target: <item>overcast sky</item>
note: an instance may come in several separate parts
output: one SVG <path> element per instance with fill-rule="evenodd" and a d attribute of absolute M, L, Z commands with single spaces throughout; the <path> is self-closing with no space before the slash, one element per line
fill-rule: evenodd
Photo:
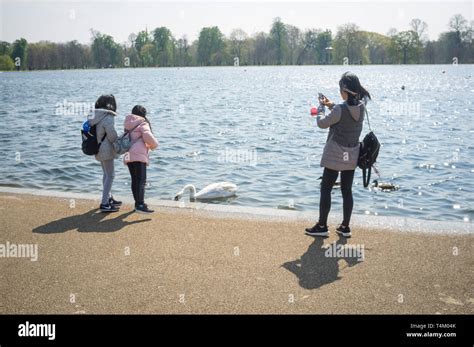
<path fill-rule="evenodd" d="M 334 33 L 339 25 L 349 22 L 356 23 L 360 28 L 385 34 L 392 27 L 402 30 L 408 29 L 410 20 L 414 18 L 420 18 L 428 24 L 428 34 L 430 39 L 436 39 L 441 32 L 446 31 L 449 18 L 459 12 L 468 20 L 472 20 L 474 13 L 474 0 L 454 1 L 391 1 L 387 0 L 371 1 L 310 1 L 296 3 L 287 1 L 192 1 L 184 2 L 115 0 L 81 1 L 68 0 L 56 1 L 44 1 L 0 0 L 0 40 L 11 41 L 23 37 L 32 42 L 43 40 L 62 42 L 74 40 L 84 43 L 90 42 L 90 28 L 112 35 L 116 41 L 121 43 L 126 41 L 130 33 L 144 30 L 146 26 L 149 31 L 159 26 L 167 26 L 177 38 L 186 34 L 190 40 L 197 39 L 201 27 L 217 25 L 227 36 L 235 28 L 241 28 L 249 34 L 261 31 L 268 32 L 273 19 L 278 16 L 286 23 L 297 26 L 302 29 L 312 28 L 331 29 Z"/>

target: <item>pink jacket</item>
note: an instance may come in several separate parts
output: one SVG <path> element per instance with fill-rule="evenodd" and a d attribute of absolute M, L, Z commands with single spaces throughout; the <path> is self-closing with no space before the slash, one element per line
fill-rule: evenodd
<path fill-rule="evenodd" d="M 137 126 L 131 133 L 131 137 L 132 145 L 129 152 L 125 153 L 123 157 L 124 164 L 131 162 L 141 162 L 149 164 L 149 151 L 158 148 L 158 142 L 152 133 L 149 125 L 143 117 L 131 114 L 126 116 L 124 124 L 125 130 L 131 131 L 136 126 Z"/>

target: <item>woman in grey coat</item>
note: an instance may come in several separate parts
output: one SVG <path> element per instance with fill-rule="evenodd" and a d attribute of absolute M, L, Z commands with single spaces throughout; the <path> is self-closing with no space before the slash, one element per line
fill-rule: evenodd
<path fill-rule="evenodd" d="M 340 171 L 341 175 L 341 189 L 343 200 L 343 220 L 335 232 L 344 237 L 351 237 L 351 231 L 349 225 L 353 207 L 352 185 L 355 169 L 357 165 L 359 153 L 359 138 L 362 130 L 366 101 L 371 98 L 369 93 L 360 83 L 358 76 L 347 71 L 339 80 L 340 93 L 344 102 L 336 105 L 328 99 L 320 101 L 332 111 L 326 117 L 317 116 L 317 126 L 323 129 L 330 128 L 320 165 L 324 168 L 320 192 L 319 221 L 311 228 L 305 229 L 308 235 L 325 237 L 329 235 L 327 224 L 328 215 L 331 208 L 331 192 Z"/>
<path fill-rule="evenodd" d="M 95 104 L 95 109 L 89 117 L 89 122 L 90 126 L 96 125 L 96 134 L 99 144 L 99 151 L 95 157 L 101 164 L 103 172 L 103 190 L 100 208 L 101 212 L 117 212 L 122 203 L 114 199 L 111 192 L 114 175 L 114 161 L 118 156 L 115 149 L 115 144 L 117 140 L 118 136 L 114 126 L 114 120 L 116 116 L 116 103 L 114 95 L 101 95 Z"/>

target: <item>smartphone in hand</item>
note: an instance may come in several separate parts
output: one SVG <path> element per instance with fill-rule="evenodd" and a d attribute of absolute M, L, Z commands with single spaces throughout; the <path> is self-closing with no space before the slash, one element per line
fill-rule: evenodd
<path fill-rule="evenodd" d="M 327 100 L 327 99 L 322 93 L 318 93 L 318 101 L 323 104 L 324 104 L 325 100 Z"/>

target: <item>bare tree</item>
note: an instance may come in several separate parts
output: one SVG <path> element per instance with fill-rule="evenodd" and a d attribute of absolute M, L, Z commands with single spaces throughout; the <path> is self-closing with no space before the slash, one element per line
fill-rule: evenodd
<path fill-rule="evenodd" d="M 131 33 L 128 37 L 128 41 L 130 42 L 130 47 L 134 47 L 136 39 L 137 39 L 137 35 L 135 33 Z"/>
<path fill-rule="evenodd" d="M 396 28 L 390 28 L 387 32 L 387 36 L 390 37 L 391 37 L 395 36 L 398 32 Z"/>
<path fill-rule="evenodd" d="M 449 21 L 449 25 L 448 23 L 449 28 L 450 28 L 459 33 L 460 32 L 465 31 L 467 28 L 467 20 L 460 14 L 455 14 Z"/>
<path fill-rule="evenodd" d="M 363 44 L 362 36 L 357 25 L 352 23 L 348 23 L 338 27 L 338 29 L 335 40 L 335 44 L 336 56 L 340 58 L 344 57 L 348 58 L 350 62 L 361 60 L 361 47 Z"/>
<path fill-rule="evenodd" d="M 286 25 L 287 29 L 288 36 L 289 56 L 289 65 L 293 65 L 296 60 L 295 58 L 299 55 L 298 49 L 299 50 L 300 49 L 302 40 L 302 35 L 300 30 L 298 27 L 291 25 Z"/>
<path fill-rule="evenodd" d="M 417 18 L 415 18 L 411 20 L 410 25 L 411 29 L 418 34 L 419 39 L 422 40 L 423 40 L 423 34 L 425 34 L 427 30 L 428 26 L 427 23 Z"/>
<path fill-rule="evenodd" d="M 242 49 L 248 37 L 247 33 L 241 29 L 235 29 L 231 32 L 230 37 L 231 45 L 232 49 L 232 53 L 239 57 L 239 59 L 242 59 Z"/>

